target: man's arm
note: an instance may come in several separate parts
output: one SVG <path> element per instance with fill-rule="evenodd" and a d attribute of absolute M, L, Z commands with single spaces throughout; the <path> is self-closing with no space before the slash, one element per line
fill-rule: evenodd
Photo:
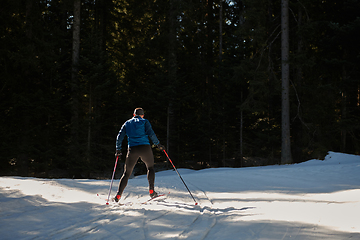
<path fill-rule="evenodd" d="M 160 143 L 155 133 L 154 132 L 150 123 L 147 119 L 145 122 L 145 131 L 146 135 L 150 137 L 150 138 L 153 143 L 153 144 L 158 145 Z"/>
<path fill-rule="evenodd" d="M 126 135 L 126 128 L 124 123 L 123 125 L 119 132 L 117 136 L 116 143 L 116 150 L 119 150 L 120 151 L 122 147 L 122 143 L 124 138 Z"/>

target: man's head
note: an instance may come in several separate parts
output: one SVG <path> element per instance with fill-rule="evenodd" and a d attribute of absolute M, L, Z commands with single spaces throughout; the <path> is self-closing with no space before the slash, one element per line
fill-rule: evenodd
<path fill-rule="evenodd" d="M 136 108 L 134 111 L 133 115 L 136 116 L 137 115 L 141 117 L 144 117 L 144 110 L 141 108 Z"/>

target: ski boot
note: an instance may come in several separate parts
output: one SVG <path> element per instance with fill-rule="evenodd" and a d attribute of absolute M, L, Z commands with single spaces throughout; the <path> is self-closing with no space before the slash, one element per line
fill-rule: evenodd
<path fill-rule="evenodd" d="M 117 194 L 114 198 L 115 203 L 116 202 L 120 202 L 119 201 L 121 197 L 121 196 L 118 192 Z"/>
<path fill-rule="evenodd" d="M 150 196 L 152 198 L 154 198 L 158 196 L 158 193 L 153 190 L 149 190 Z"/>

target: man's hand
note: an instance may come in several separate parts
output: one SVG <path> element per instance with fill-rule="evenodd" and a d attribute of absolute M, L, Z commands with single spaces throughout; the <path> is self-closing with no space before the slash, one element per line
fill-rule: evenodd
<path fill-rule="evenodd" d="M 118 156 L 120 157 L 122 154 L 121 150 L 116 150 L 115 157 L 119 157 Z"/>
<path fill-rule="evenodd" d="M 165 148 L 162 144 L 158 144 L 157 146 L 160 151 L 164 151 L 165 149 Z"/>

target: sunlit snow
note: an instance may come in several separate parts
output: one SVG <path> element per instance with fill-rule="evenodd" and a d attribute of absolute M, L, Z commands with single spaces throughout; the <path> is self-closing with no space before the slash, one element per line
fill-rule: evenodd
<path fill-rule="evenodd" d="M 178 169 L 199 205 L 195 206 L 194 202 L 176 173 L 172 170 L 156 173 L 156 191 L 163 193 L 171 193 L 161 201 L 153 201 L 143 204 L 148 199 L 146 175 L 130 179 L 121 201 L 126 205 L 120 206 L 114 203 L 105 204 L 111 180 L 44 179 L 15 177 L 0 177 L 0 239 L 128 239 L 132 240 L 163 239 L 219 239 L 223 240 L 244 239 L 360 239 L 360 156 L 329 152 L 324 161 L 312 160 L 301 164 L 245 168 L 221 168 L 196 171 L 185 169 Z M 112 197 L 117 190 L 118 178 L 114 183 Z"/>

